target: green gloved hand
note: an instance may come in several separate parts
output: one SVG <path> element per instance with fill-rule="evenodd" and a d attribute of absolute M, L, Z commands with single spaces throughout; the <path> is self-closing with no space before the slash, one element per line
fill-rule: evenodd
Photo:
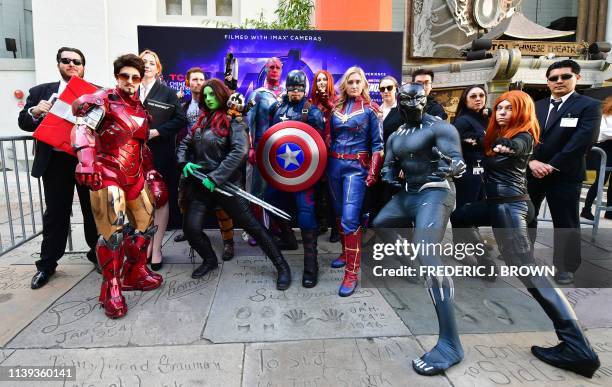
<path fill-rule="evenodd" d="M 207 189 L 211 192 L 214 192 L 216 185 L 211 179 L 207 178 L 205 178 L 202 182 L 206 189 Z"/>
<path fill-rule="evenodd" d="M 193 174 L 193 172 L 194 170 L 202 168 L 200 165 L 193 163 L 189 162 L 184 166 L 183 171 L 183 173 L 184 177 L 188 177 L 188 174 Z"/>

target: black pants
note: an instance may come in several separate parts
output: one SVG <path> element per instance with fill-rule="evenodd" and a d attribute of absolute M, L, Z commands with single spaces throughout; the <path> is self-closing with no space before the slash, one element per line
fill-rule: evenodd
<path fill-rule="evenodd" d="M 76 185 L 84 221 L 84 230 L 86 241 L 91 250 L 87 254 L 89 259 L 95 262 L 95 247 L 97 240 L 97 231 L 91 208 L 88 187 L 77 185 L 75 178 L 75 170 L 78 159 L 63 152 L 54 151 L 47 166 L 42 178 L 45 195 L 45 211 L 43 215 L 43 240 L 41 246 L 41 259 L 35 262 L 38 270 L 53 272 L 57 266 L 57 262 L 64 254 L 68 238 L 74 191 Z"/>
<path fill-rule="evenodd" d="M 558 271 L 565 271 L 574 272 L 579 268 L 581 261 L 579 210 L 579 203 L 581 188 L 581 184 L 573 182 L 551 182 L 551 180 L 530 178 L 528 182 L 529 195 L 534 207 L 536 215 L 529 224 L 529 232 L 531 243 L 535 243 L 537 232 L 537 217 L 542 201 L 546 198 L 554 226 L 554 245 L 553 262 Z"/>
<path fill-rule="evenodd" d="M 480 201 L 484 199 L 484 186 L 482 176 L 482 174 L 476 175 L 473 174 L 473 166 L 468 165 L 466 172 L 462 177 L 455 180 L 456 196 L 456 208 L 461 208 L 466 204 Z"/>
<path fill-rule="evenodd" d="M 188 209 L 184 221 L 184 233 L 190 244 L 205 261 L 217 258 L 212 247 L 209 238 L 201 231 L 204 227 L 206 214 L 219 206 L 231 217 L 234 223 L 234 227 L 241 227 L 251 236 L 256 240 L 263 251 L 271 260 L 273 263 L 278 262 L 283 259 L 281 253 L 276 246 L 271 237 L 254 216 L 247 201 L 236 196 L 228 197 L 217 192 L 210 193 L 200 186 L 191 189 L 192 194 L 189 198 Z"/>

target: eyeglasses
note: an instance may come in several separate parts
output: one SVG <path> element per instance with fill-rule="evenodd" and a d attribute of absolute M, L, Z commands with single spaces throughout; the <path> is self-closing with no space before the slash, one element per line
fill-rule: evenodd
<path fill-rule="evenodd" d="M 140 75 L 133 75 L 125 73 L 121 73 L 117 75 L 117 78 L 125 82 L 130 81 L 130 80 L 134 83 L 139 83 L 141 82 L 141 78 Z"/>
<path fill-rule="evenodd" d="M 60 58 L 60 63 L 67 65 L 71 63 L 72 62 L 75 66 L 79 66 L 82 65 L 82 61 L 78 59 L 64 58 Z"/>
<path fill-rule="evenodd" d="M 380 92 L 387 92 L 387 91 L 389 92 L 393 90 L 394 88 L 394 86 L 392 85 L 388 86 L 382 86 L 378 89 L 380 89 Z"/>
<path fill-rule="evenodd" d="M 305 87 L 301 86 L 289 86 L 288 88 L 287 86 L 287 91 L 290 92 L 305 92 Z"/>
<path fill-rule="evenodd" d="M 548 77 L 548 81 L 553 82 L 557 82 L 559 79 L 560 78 L 564 81 L 566 81 L 572 78 L 573 78 L 574 74 L 570 73 L 566 73 L 561 75 L 556 76 L 552 76 Z"/>

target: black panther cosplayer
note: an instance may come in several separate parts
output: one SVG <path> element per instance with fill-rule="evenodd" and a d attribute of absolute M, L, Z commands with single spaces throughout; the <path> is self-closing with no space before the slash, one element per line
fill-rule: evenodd
<path fill-rule="evenodd" d="M 372 223 L 375 228 L 405 228 L 413 222 L 415 227 L 412 242 L 438 243 L 442 240 L 455 200 L 454 188 L 451 178 L 459 178 L 467 169 L 461 155 L 461 147 L 458 133 L 454 127 L 446 122 L 423 112 L 427 99 L 422 85 L 415 83 L 408 83 L 401 86 L 398 95 L 398 107 L 403 119 L 403 125 L 389 137 L 386 146 L 386 154 L 382 172 L 382 179 L 389 184 L 399 185 L 397 179 L 399 171 L 403 171 L 406 183 L 403 190 L 392 198 L 379 213 Z M 464 354 L 457 331 L 453 308 L 453 299 L 454 291 L 452 278 L 439 276 L 427 276 L 426 283 L 438 317 L 439 331 L 438 342 L 435 347 L 420 358 L 413 360 L 413 367 L 416 372 L 423 375 L 436 375 L 462 360 Z M 420 264 L 427 266 L 438 266 L 442 264 L 440 257 L 433 254 L 423 254 L 419 256 Z"/>

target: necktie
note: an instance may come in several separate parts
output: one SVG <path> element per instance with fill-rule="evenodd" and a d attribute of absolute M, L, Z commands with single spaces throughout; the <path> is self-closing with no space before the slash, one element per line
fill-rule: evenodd
<path fill-rule="evenodd" d="M 555 122 L 558 116 L 558 109 L 560 105 L 562 102 L 562 100 L 554 101 L 556 100 L 551 100 L 551 104 L 553 105 L 552 109 L 551 109 L 546 122 L 545 128 L 547 128 L 554 122 Z"/>

